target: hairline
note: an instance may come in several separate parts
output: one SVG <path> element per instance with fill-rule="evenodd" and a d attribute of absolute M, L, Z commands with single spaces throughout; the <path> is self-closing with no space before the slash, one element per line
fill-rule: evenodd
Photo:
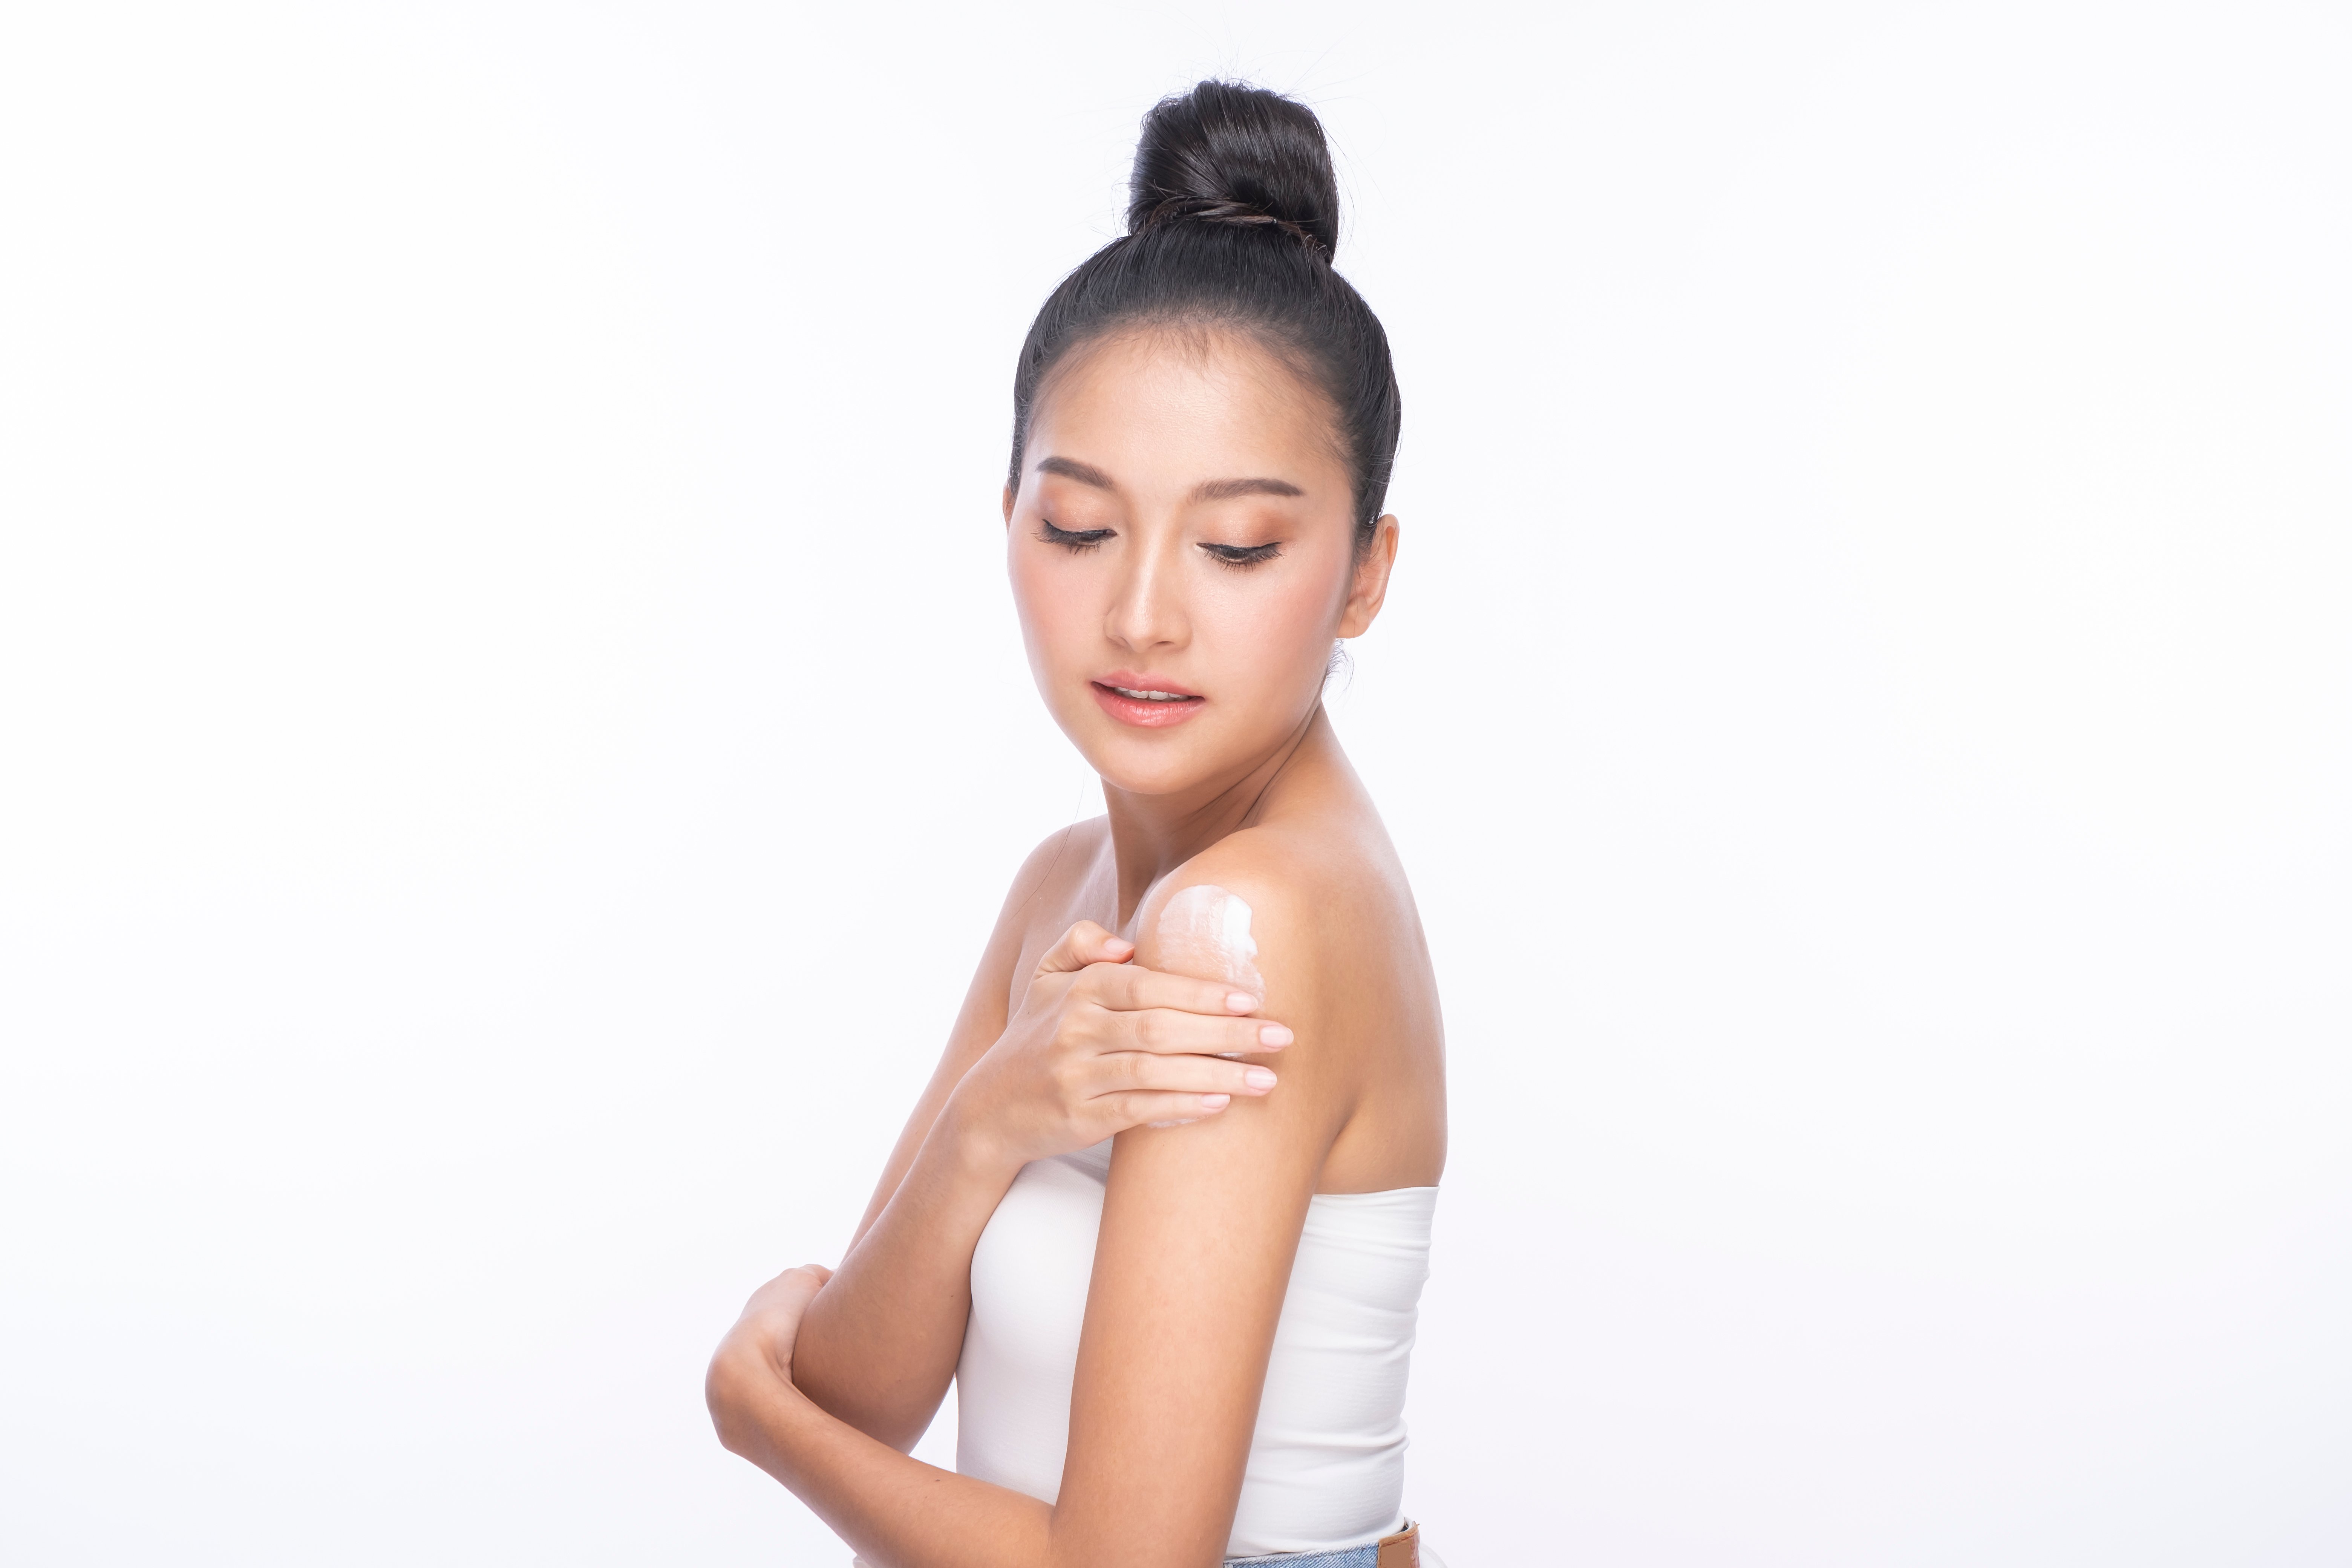
<path fill-rule="evenodd" d="M 1156 339 L 1184 345 L 1203 361 L 1223 342 L 1240 341 L 1282 367 L 1291 392 L 1304 392 L 1320 412 L 1325 451 L 1349 476 L 1350 527 L 1360 551 L 1370 520 L 1352 515 L 1362 509 L 1344 411 L 1315 373 L 1310 351 L 1285 335 L 1276 324 L 1241 312 L 1211 309 L 1182 309 L 1139 312 L 1114 319 L 1060 348 L 1034 384 L 1026 407 L 1021 411 L 1020 447 L 1024 458 L 1038 410 L 1073 367 L 1123 342 Z"/>

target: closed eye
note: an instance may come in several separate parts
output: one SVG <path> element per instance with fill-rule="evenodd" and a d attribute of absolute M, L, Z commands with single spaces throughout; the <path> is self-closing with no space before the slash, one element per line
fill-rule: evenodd
<path fill-rule="evenodd" d="M 1075 552 L 1082 552 L 1093 549 L 1113 535 L 1113 531 L 1106 529 L 1081 531 L 1066 531 L 1041 520 L 1041 542 L 1063 546 Z"/>
<path fill-rule="evenodd" d="M 1280 552 L 1279 542 L 1253 546 L 1236 546 L 1203 542 L 1201 547 L 1217 560 L 1226 564 L 1238 567 L 1252 566 L 1274 558 Z"/>

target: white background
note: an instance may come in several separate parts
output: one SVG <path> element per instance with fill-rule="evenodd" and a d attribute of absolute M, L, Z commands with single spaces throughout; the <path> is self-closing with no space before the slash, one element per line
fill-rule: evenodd
<path fill-rule="evenodd" d="M 1415 1372 L 1409 1503 L 1457 1568 L 1513 1565 L 2341 1564 L 2352 1552 L 2352 35 L 2336 6 L 1294 6 L 12 5 L 0 37 L 0 1551 L 24 1564 L 839 1563 L 846 1555 L 796 1503 L 710 1440 L 699 1370 L 745 1292 L 783 1263 L 834 1258 L 950 1019 L 1005 879 L 1028 844 L 1096 805 L 1030 689 L 1003 583 L 998 514 L 1013 350 L 1050 284 L 1115 229 L 1136 119 L 1153 98 L 1219 71 L 1300 93 L 1327 118 L 1352 205 L 1339 259 L 1389 323 L 1407 397 L 1398 584 L 1333 711 L 1413 871 L 1447 999 L 1456 1136 Z"/>

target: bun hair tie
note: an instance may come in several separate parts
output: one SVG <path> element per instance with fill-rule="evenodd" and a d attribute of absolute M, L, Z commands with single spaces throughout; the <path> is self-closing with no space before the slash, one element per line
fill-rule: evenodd
<path fill-rule="evenodd" d="M 1328 263 L 1332 252 L 1320 237 L 1299 224 L 1247 203 L 1228 198 L 1198 196 L 1169 195 L 1150 206 L 1133 226 L 1132 233 L 1178 221 L 1197 221 L 1251 226 L 1269 226 L 1284 231 Z"/>

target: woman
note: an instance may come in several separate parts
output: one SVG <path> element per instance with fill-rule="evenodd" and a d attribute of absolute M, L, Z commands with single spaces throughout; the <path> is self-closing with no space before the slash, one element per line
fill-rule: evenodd
<path fill-rule="evenodd" d="M 1010 574 L 1037 685 L 1059 723 L 1103 779 L 1108 815 L 1049 838 L 1016 876 L 937 1072 L 912 1114 L 839 1270 L 796 1268 L 761 1288 L 712 1361 L 708 1395 L 723 1442 L 786 1484 L 877 1568 L 1198 1566 L 1262 1557 L 1329 1568 L 1434 1563 L 1401 1513 L 1404 1375 L 1445 1142 L 1441 1022 L 1427 952 L 1401 865 L 1319 703 L 1335 643 L 1371 626 L 1397 553 L 1398 522 L 1381 510 L 1399 427 L 1399 397 L 1381 324 L 1332 266 L 1337 186 L 1318 122 L 1299 104 L 1251 88 L 1206 82 L 1149 115 L 1135 166 L 1129 228 L 1058 288 L 1029 332 L 1016 374 L 1013 466 L 1003 498 Z M 953 1380 L 961 1383 L 958 1475 L 907 1458 Z"/>

